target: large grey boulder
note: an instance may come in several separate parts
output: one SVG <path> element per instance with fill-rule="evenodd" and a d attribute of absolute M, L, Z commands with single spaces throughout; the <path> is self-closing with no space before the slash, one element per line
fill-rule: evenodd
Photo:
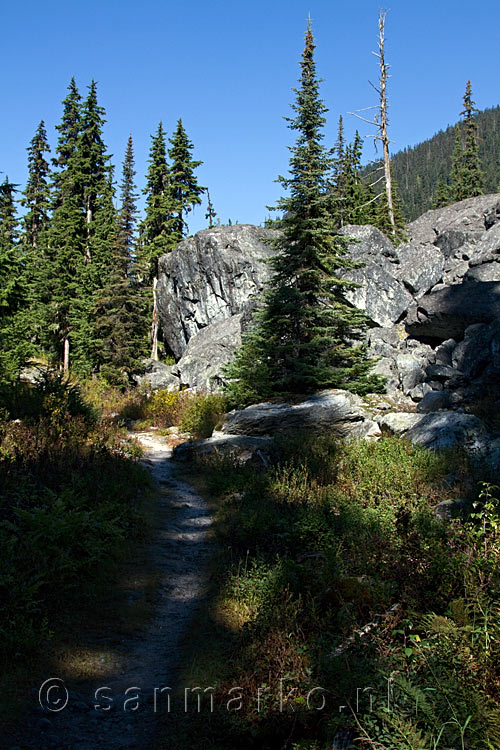
<path fill-rule="evenodd" d="M 468 269 L 464 277 L 465 281 L 477 282 L 494 281 L 500 281 L 500 257 L 498 261 L 490 261 Z"/>
<path fill-rule="evenodd" d="M 450 338 L 461 339 L 465 331 L 470 325 L 480 323 L 489 323 L 500 316 L 500 282 L 476 282 L 457 285 L 431 292 L 423 297 L 409 310 L 406 322 L 406 329 L 410 335 L 421 338 L 443 341 Z"/>
<path fill-rule="evenodd" d="M 240 313 L 250 298 L 261 293 L 265 283 L 271 277 L 271 268 L 263 260 L 271 257 L 274 253 L 273 248 L 266 241 L 277 236 L 277 231 L 249 225 L 238 225 L 204 230 L 180 243 L 176 249 L 160 258 L 157 293 L 159 314 L 165 342 L 177 360 L 182 356 L 190 339 L 203 328 L 213 323 Z"/>
<path fill-rule="evenodd" d="M 495 224 L 483 232 L 478 241 L 474 246 L 470 255 L 470 263 L 472 267 L 495 259 L 500 259 L 500 224 Z"/>
<path fill-rule="evenodd" d="M 140 376 L 134 376 L 137 383 L 147 387 L 151 391 L 161 390 L 174 391 L 179 390 L 180 384 L 179 379 L 174 370 L 174 366 L 165 364 L 161 362 L 153 360 L 147 360 L 144 374 Z"/>
<path fill-rule="evenodd" d="M 475 324 L 466 329 L 463 340 L 457 344 L 452 353 L 452 364 L 455 369 L 461 371 L 470 379 L 474 379 L 487 373 L 495 373 L 500 374 L 500 318 L 487 325 Z"/>
<path fill-rule="evenodd" d="M 404 284 L 412 294 L 419 296 L 427 292 L 442 279 L 445 265 L 444 257 L 440 250 L 431 245 L 405 245 L 398 247 L 399 266 L 396 271 L 396 278 Z"/>
<path fill-rule="evenodd" d="M 379 418 L 378 423 L 381 429 L 382 433 L 388 433 L 400 436 L 407 432 L 422 420 L 422 415 L 414 413 L 404 412 L 391 412 Z"/>
<path fill-rule="evenodd" d="M 440 450 L 449 448 L 460 447 L 472 453 L 486 453 L 491 439 L 483 422 L 475 416 L 459 412 L 447 411 L 442 411 L 427 414 L 406 432 L 404 437 L 413 443 L 434 450 Z"/>
<path fill-rule="evenodd" d="M 408 233 L 410 244 L 434 244 L 439 236 L 443 235 L 443 239 L 437 242 L 443 246 L 445 254 L 453 246 L 456 251 L 458 241 L 477 240 L 486 229 L 492 226 L 498 219 L 498 207 L 500 203 L 500 196 L 496 194 L 489 194 L 467 199 L 443 208 L 428 211 L 416 220 L 408 225 Z M 448 234 L 455 231 L 456 235 Z"/>
<path fill-rule="evenodd" d="M 278 404 L 266 402 L 249 406 L 241 410 L 236 410 L 225 415 L 222 430 L 223 434 L 234 434 L 255 436 L 270 435 L 295 430 L 307 430 L 314 433 L 329 433 L 340 437 L 373 435 L 379 431 L 377 426 L 369 417 L 361 398 L 347 391 L 332 388 L 319 393 L 298 404 L 278 403 Z"/>
<path fill-rule="evenodd" d="M 181 385 L 208 391 L 218 390 L 224 383 L 223 367 L 230 362 L 235 352 L 241 345 L 241 322 L 242 314 L 240 313 L 203 328 L 190 339 L 184 353 L 178 363 L 172 368 L 179 379 Z"/>
<path fill-rule="evenodd" d="M 357 226 L 347 225 L 341 229 L 339 233 L 353 240 L 348 245 L 349 254 L 352 259 L 363 264 L 361 268 L 345 271 L 340 274 L 344 278 L 361 285 L 357 288 L 346 292 L 345 297 L 355 307 L 366 312 L 370 319 L 379 326 L 388 327 L 400 320 L 413 301 L 411 294 L 395 276 L 398 260 L 395 248 L 382 232 L 371 226 Z"/>

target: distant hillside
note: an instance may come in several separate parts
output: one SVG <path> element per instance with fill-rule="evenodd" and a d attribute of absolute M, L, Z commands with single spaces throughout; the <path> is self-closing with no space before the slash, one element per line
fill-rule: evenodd
<path fill-rule="evenodd" d="M 445 131 L 440 131 L 431 138 L 413 147 L 406 148 L 392 156 L 394 175 L 398 185 L 403 210 L 407 220 L 413 220 L 429 209 L 433 207 L 434 193 L 439 177 L 449 179 L 454 141 L 454 125 L 450 125 Z M 479 131 L 479 150 L 483 171 L 485 175 L 485 193 L 496 193 L 500 182 L 500 106 L 482 111 L 476 115 Z M 366 172 L 372 171 L 374 165 L 368 165 Z"/>

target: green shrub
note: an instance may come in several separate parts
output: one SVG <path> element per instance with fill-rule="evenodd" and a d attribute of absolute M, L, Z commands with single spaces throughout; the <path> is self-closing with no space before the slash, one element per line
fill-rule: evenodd
<path fill-rule="evenodd" d="M 182 431 L 189 432 L 197 439 L 202 439 L 210 437 L 214 429 L 220 421 L 226 410 L 226 400 L 224 396 L 220 394 L 207 394 L 199 393 L 191 396 L 184 404 L 179 425 Z"/>

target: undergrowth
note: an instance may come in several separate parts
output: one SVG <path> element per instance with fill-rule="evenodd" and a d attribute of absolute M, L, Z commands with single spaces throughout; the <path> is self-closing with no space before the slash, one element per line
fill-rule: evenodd
<path fill-rule="evenodd" d="M 94 407 L 85 400 L 78 385 L 59 373 L 44 373 L 35 386 L 16 385 L 3 388 L 0 430 L 0 605 L 4 615 L 0 622 L 0 662 L 4 674 L 16 664 L 27 663 L 36 659 L 57 631 L 62 615 L 86 600 L 92 600 L 94 587 L 101 584 L 110 563 L 121 558 L 131 539 L 142 533 L 143 521 L 139 496 L 148 484 L 148 475 L 136 462 L 141 450 L 109 419 L 100 417 Z"/>
<path fill-rule="evenodd" d="M 210 494 L 217 510 L 216 534 L 219 552 L 211 599 L 211 632 L 193 654 L 191 668 L 183 679 L 213 690 L 216 709 L 179 717 L 179 735 L 166 733 L 162 747 L 169 748 L 186 733 L 193 748 L 332 748 L 377 748 L 391 750 L 490 749 L 500 747 L 500 638 L 500 556 L 498 488 L 477 483 L 471 514 L 443 523 L 433 511 L 438 502 L 470 494 L 472 470 L 464 456 L 432 453 L 393 437 L 376 442 L 340 443 L 328 437 L 312 439 L 302 435 L 277 443 L 270 469 L 243 467 L 229 457 L 217 456 L 202 463 L 198 480 Z"/>

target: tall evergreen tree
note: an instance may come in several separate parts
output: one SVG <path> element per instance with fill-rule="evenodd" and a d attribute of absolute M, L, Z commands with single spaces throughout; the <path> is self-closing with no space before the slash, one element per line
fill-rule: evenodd
<path fill-rule="evenodd" d="M 135 267 L 135 234 L 137 210 L 136 202 L 134 158 L 132 137 L 129 136 L 123 165 L 122 178 L 120 185 L 120 207 L 117 223 L 111 237 L 112 241 L 108 273 L 104 282 L 96 297 L 94 336 L 96 343 L 96 358 L 100 373 L 110 382 L 119 385 L 128 385 L 131 374 L 140 370 L 142 357 L 146 355 L 145 349 L 147 338 L 144 331 L 145 315 L 147 311 Z"/>
<path fill-rule="evenodd" d="M 295 116 L 288 119 L 289 127 L 298 133 L 296 143 L 291 149 L 289 175 L 278 180 L 289 195 L 278 201 L 277 208 L 283 212 L 282 235 L 275 242 L 277 253 L 271 261 L 275 274 L 270 284 L 258 324 L 247 337 L 228 372 L 230 380 L 228 391 L 233 401 L 240 403 L 271 396 L 307 393 L 325 386 L 342 387 L 358 392 L 365 392 L 381 386 L 379 379 L 369 374 L 371 363 L 367 361 L 363 347 L 353 345 L 352 341 L 360 337 L 366 322 L 365 315 L 346 304 L 343 293 L 354 285 L 339 278 L 339 271 L 357 266 L 348 258 L 346 239 L 336 234 L 335 220 L 332 216 L 332 199 L 329 182 L 332 161 L 322 144 L 326 108 L 319 96 L 319 84 L 316 74 L 313 34 L 309 22 L 301 64 L 300 86 L 296 90 L 296 102 L 292 106 Z"/>
<path fill-rule="evenodd" d="M 135 169 L 134 152 L 132 135 L 129 135 L 122 170 L 122 179 L 120 185 L 120 208 L 118 216 L 118 220 L 120 241 L 127 254 L 129 261 L 129 265 L 128 274 L 132 264 L 136 240 L 136 228 L 138 212 L 136 203 L 138 195 L 137 193 L 134 179 L 136 174 Z"/>
<path fill-rule="evenodd" d="M 21 313 L 26 294 L 24 270 L 19 242 L 18 222 L 17 218 L 14 195 L 16 186 L 6 178 L 0 186 L 0 381 L 11 380 L 17 376 L 20 367 L 28 355 L 30 347 L 27 340 L 24 322 Z"/>
<path fill-rule="evenodd" d="M 86 98 L 81 107 L 80 132 L 77 138 L 74 153 L 69 159 L 68 165 L 71 169 L 71 177 L 74 182 L 79 203 L 79 216 L 83 218 L 83 227 L 80 221 L 80 228 L 83 232 L 80 245 L 84 253 L 78 260 L 76 271 L 76 293 L 72 301 L 69 317 L 72 347 L 72 365 L 80 374 L 89 375 L 97 370 L 99 359 L 98 346 L 94 336 L 97 298 L 109 275 L 114 238 L 116 233 L 116 212 L 113 204 L 114 192 L 112 171 L 102 133 L 105 122 L 105 110 L 98 104 L 96 82 L 92 81 Z"/>
<path fill-rule="evenodd" d="M 152 287 L 151 324 L 151 359 L 158 359 L 158 348 L 159 326 L 156 292 L 158 273 L 158 260 L 161 255 L 173 249 L 179 240 L 176 225 L 179 206 L 173 198 L 171 188 L 171 176 L 166 157 L 166 142 L 162 124 L 160 121 L 156 134 L 152 136 L 147 177 L 147 183 L 144 192 L 146 196 L 146 210 L 140 233 L 141 264 L 144 269 L 143 275 L 144 281 Z"/>
<path fill-rule="evenodd" d="M 180 241 L 187 232 L 187 226 L 184 217 L 197 205 L 201 204 L 201 196 L 206 188 L 199 186 L 194 172 L 203 162 L 192 159 L 193 145 L 186 133 L 181 119 L 179 119 L 173 137 L 169 140 L 171 147 L 168 152 L 171 165 L 170 170 L 171 178 L 170 191 L 176 206 L 176 214 L 173 226 L 176 240 Z"/>
<path fill-rule="evenodd" d="M 343 224 L 373 224 L 375 213 L 373 188 L 365 183 L 362 177 L 362 168 L 361 164 L 363 141 L 358 131 L 356 129 L 354 140 L 345 150 L 343 183 L 344 189 L 344 199 Z"/>
<path fill-rule="evenodd" d="M 474 115 L 478 112 L 472 99 L 471 83 L 469 79 L 466 85 L 465 93 L 463 98 L 464 108 L 460 114 L 463 119 L 463 141 L 459 125 L 457 125 L 455 144 L 452 163 L 452 194 L 454 202 L 483 194 L 484 190 L 484 178 L 479 161 L 478 128 Z"/>
<path fill-rule="evenodd" d="M 60 124 L 56 126 L 59 134 L 54 165 L 52 200 L 52 217 L 47 236 L 47 249 L 38 280 L 38 293 L 41 303 L 41 346 L 51 353 L 56 363 L 62 363 L 66 371 L 69 367 L 71 322 L 70 315 L 73 304 L 79 293 L 79 270 L 84 253 L 85 227 L 76 150 L 81 131 L 81 97 L 73 77 L 68 87 L 68 93 L 63 102 L 63 112 Z"/>
<path fill-rule="evenodd" d="M 28 148 L 28 179 L 21 203 L 26 210 L 22 223 L 21 243 L 23 258 L 23 274 L 25 286 L 25 298 L 24 311 L 26 327 L 35 346 L 39 348 L 42 338 L 45 338 L 44 325 L 44 292 L 46 298 L 46 290 L 47 232 L 49 226 L 51 205 L 50 180 L 50 169 L 44 153 L 50 153 L 44 122 L 41 121 Z"/>
<path fill-rule="evenodd" d="M 157 275 L 157 262 L 159 257 L 173 247 L 175 243 L 173 239 L 176 205 L 172 198 L 170 187 L 171 181 L 171 176 L 166 157 L 166 141 L 162 124 L 160 121 L 157 131 L 151 139 L 151 146 L 149 156 L 149 166 L 147 174 L 147 183 L 144 192 L 146 198 L 145 217 L 141 226 L 141 242 L 143 256 L 146 262 L 148 280 L 152 281 Z"/>
<path fill-rule="evenodd" d="M 27 210 L 23 219 L 25 247 L 36 248 L 41 232 L 47 228 L 50 206 L 49 169 L 49 165 L 43 154 L 50 152 L 44 123 L 42 119 L 28 149 L 28 180 L 21 203 Z"/>

